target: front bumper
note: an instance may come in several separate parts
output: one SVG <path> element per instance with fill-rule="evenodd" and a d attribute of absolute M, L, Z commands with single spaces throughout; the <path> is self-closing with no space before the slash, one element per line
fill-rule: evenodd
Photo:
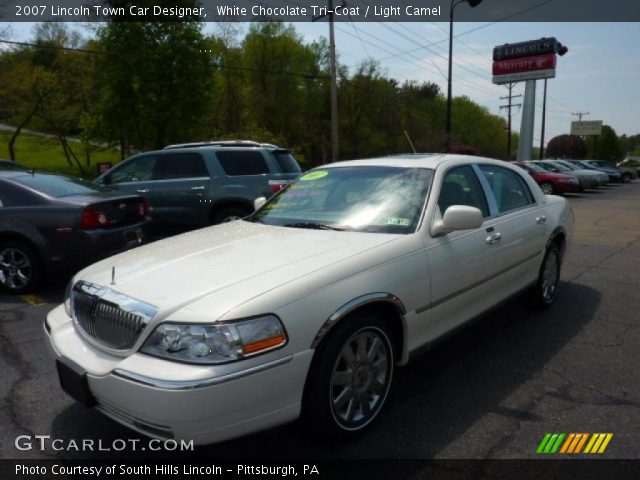
<path fill-rule="evenodd" d="M 127 358 L 115 357 L 93 347 L 78 335 L 62 306 L 49 313 L 45 326 L 46 342 L 56 360 L 84 374 L 91 395 L 95 400 L 95 408 L 116 421 L 132 429 L 151 437 L 193 440 L 195 444 L 214 443 L 261 430 L 294 420 L 299 417 L 303 387 L 314 350 L 286 355 L 276 351 L 253 359 L 254 365 L 238 365 L 247 361 L 213 367 L 197 365 L 179 364 L 137 353 Z M 184 378 L 180 378 L 180 370 L 184 371 Z"/>

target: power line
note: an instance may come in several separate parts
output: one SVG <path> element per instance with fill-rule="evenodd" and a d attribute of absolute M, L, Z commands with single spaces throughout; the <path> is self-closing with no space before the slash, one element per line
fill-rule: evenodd
<path fill-rule="evenodd" d="M 257 73 L 263 73 L 273 75 L 294 76 L 309 79 L 329 79 L 330 77 L 326 75 L 298 72 L 283 70 L 274 70 L 223 64 L 219 64 L 212 62 L 198 62 L 202 65 L 208 66 L 216 69 L 227 70 L 245 71 Z M 0 39 L 0 43 L 2 43 L 19 46 L 67 51 L 107 56 L 115 56 L 122 59 L 123 54 L 90 49 L 73 47 L 67 47 L 59 45 L 34 43 L 2 39 Z M 137 55 L 130 53 L 124 56 L 134 59 L 148 59 L 149 55 Z M 200 50 L 203 54 L 208 52 Z"/>

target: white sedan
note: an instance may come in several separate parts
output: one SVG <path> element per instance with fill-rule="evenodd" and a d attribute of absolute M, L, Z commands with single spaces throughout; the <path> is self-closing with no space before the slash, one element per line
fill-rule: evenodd
<path fill-rule="evenodd" d="M 317 434 L 345 435 L 365 429 L 380 413 L 392 383 L 394 371 L 425 346 L 511 296 L 523 292 L 532 306 L 548 307 L 556 296 L 562 258 L 574 230 L 574 215 L 565 198 L 543 194 L 531 177 L 508 163 L 484 158 L 438 154 L 401 156 L 342 162 L 311 170 L 269 200 L 256 199 L 257 211 L 247 218 L 170 238 L 103 260 L 79 272 L 71 282 L 64 304 L 49 313 L 44 329 L 57 364 L 61 385 L 68 394 L 127 426 L 151 437 L 193 439 L 197 444 L 221 441 L 304 417 Z"/>

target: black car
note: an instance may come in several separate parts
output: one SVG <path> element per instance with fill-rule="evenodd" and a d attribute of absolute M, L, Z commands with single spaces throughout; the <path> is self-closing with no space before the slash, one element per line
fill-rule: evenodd
<path fill-rule="evenodd" d="M 100 259 L 141 244 L 145 238 L 147 225 L 150 221 L 148 204 L 145 199 L 137 195 L 118 193 L 79 179 L 56 174 L 8 171 L 0 171 L 0 288 L 13 293 L 23 293 L 33 289 L 45 275 L 65 271 L 73 271 Z"/>
<path fill-rule="evenodd" d="M 13 161 L 2 159 L 0 159 L 0 171 L 20 171 L 24 172 L 29 171 L 29 168 L 19 163 Z"/>

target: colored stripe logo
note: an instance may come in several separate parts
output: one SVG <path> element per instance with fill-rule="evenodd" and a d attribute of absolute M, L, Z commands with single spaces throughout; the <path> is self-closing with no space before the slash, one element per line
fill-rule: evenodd
<path fill-rule="evenodd" d="M 581 453 L 586 454 L 600 454 L 604 453 L 613 436 L 613 433 L 546 433 L 539 445 L 537 449 L 537 454 L 577 454 Z"/>

